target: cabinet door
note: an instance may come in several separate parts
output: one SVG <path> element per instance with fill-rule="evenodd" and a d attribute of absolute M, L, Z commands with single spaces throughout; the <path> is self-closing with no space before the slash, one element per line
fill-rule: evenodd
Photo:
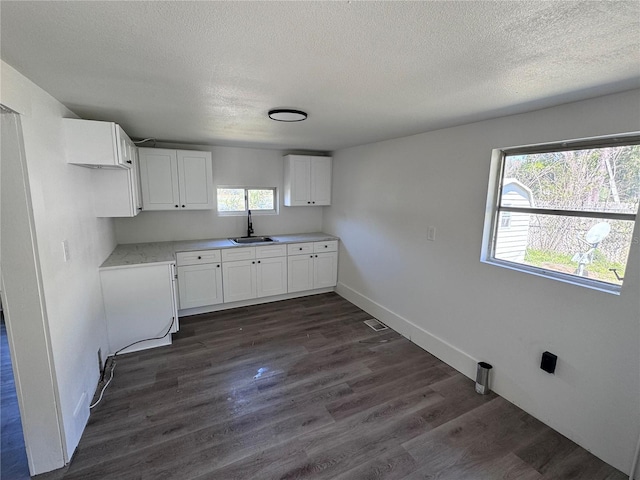
<path fill-rule="evenodd" d="M 116 155 L 118 159 L 117 162 L 122 165 L 132 165 L 131 153 L 129 148 L 129 144 L 131 141 L 129 138 L 119 125 L 114 125 L 115 143 L 116 141 L 117 149 Z"/>
<path fill-rule="evenodd" d="M 313 259 L 314 261 L 313 255 L 296 255 L 288 257 L 288 291 L 289 293 L 313 289 Z"/>
<path fill-rule="evenodd" d="M 226 303 L 256 298 L 257 293 L 256 280 L 256 269 L 255 260 L 243 260 L 223 263 L 223 280 L 224 302 Z"/>
<path fill-rule="evenodd" d="M 331 179 L 332 157 L 310 157 L 311 185 L 311 205 L 331 205 Z"/>
<path fill-rule="evenodd" d="M 214 209 L 214 203 L 212 163 L 211 153 L 207 152 L 178 150 L 177 152 L 180 204 L 180 209 Z"/>
<path fill-rule="evenodd" d="M 140 167 L 140 173 L 143 202 L 143 208 L 146 210 L 175 210 L 179 209 L 179 197 L 178 174 L 176 150 L 144 148 L 138 148 Z"/>
<path fill-rule="evenodd" d="M 191 308 L 217 304 L 222 303 L 223 296 L 222 285 L 222 271 L 220 263 L 183 266 L 178 267 L 178 287 L 180 303 L 180 309 Z"/>
<path fill-rule="evenodd" d="M 132 163 L 132 167 L 128 172 L 130 176 L 129 181 L 131 187 L 131 191 L 134 214 L 135 216 L 143 209 L 140 176 L 140 170 L 138 149 L 133 142 L 129 142 L 130 156 Z"/>
<path fill-rule="evenodd" d="M 257 298 L 287 293 L 287 257 L 274 257 L 272 258 L 260 259 L 256 261 L 257 289 Z"/>
<path fill-rule="evenodd" d="M 290 155 L 286 157 L 285 174 L 285 206 L 305 206 L 311 204 L 311 193 L 310 188 L 311 170 L 310 161 L 308 156 Z"/>
<path fill-rule="evenodd" d="M 126 353 L 171 343 L 171 334 L 157 340 L 145 340 L 155 337 L 160 337 L 166 333 L 173 322 L 175 329 L 176 323 L 174 305 L 173 264 L 147 264 L 121 268 L 100 270 L 100 275 L 105 309 L 110 350 L 111 354 L 132 343 L 146 339 L 122 351 Z"/>
<path fill-rule="evenodd" d="M 139 213 L 134 198 L 133 169 L 97 169 L 91 172 L 91 187 L 93 198 L 94 212 L 97 217 L 132 217 Z"/>
<path fill-rule="evenodd" d="M 314 264 L 313 273 L 314 277 L 313 282 L 313 288 L 335 287 L 337 283 L 337 264 L 338 252 L 329 252 L 327 253 L 321 253 L 314 255 Z"/>

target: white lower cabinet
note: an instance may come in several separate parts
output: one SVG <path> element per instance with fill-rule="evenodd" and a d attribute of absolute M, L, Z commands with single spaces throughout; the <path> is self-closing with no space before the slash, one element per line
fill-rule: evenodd
<path fill-rule="evenodd" d="M 335 286 L 337 279 L 337 241 L 278 244 L 250 247 L 241 247 L 207 251 L 181 252 L 177 254 L 180 309 L 204 307 L 224 303 L 231 303 Z"/>
<path fill-rule="evenodd" d="M 257 294 L 256 269 L 255 260 L 241 260 L 237 261 L 227 262 L 223 263 L 223 280 L 224 301 L 225 303 L 251 299 L 256 298 Z"/>
<path fill-rule="evenodd" d="M 223 302 L 222 273 L 221 263 L 213 264 L 191 265 L 178 267 L 179 300 L 181 309 L 198 307 L 219 304 Z"/>
<path fill-rule="evenodd" d="M 287 293 L 287 257 L 276 257 L 257 260 L 256 266 L 257 290 L 257 297 L 259 298 Z"/>
<path fill-rule="evenodd" d="M 225 250 L 222 254 L 224 302 L 226 303 L 265 297 L 287 293 L 286 245 L 270 245 L 268 246 L 248 247 Z"/>
<path fill-rule="evenodd" d="M 193 308 L 222 303 L 223 299 L 221 258 L 221 250 L 204 250 L 202 251 L 178 252 L 176 256 L 180 309 Z"/>
<path fill-rule="evenodd" d="M 288 270 L 288 292 L 290 293 L 321 288 L 332 287 L 337 284 L 337 261 L 338 257 L 337 248 L 337 241 L 331 241 L 327 242 L 320 242 L 296 244 L 289 245 Z"/>
<path fill-rule="evenodd" d="M 175 290 L 175 266 L 171 264 L 143 264 L 100 270 L 100 275 L 105 309 L 110 350 L 112 354 L 135 342 L 140 342 L 121 351 L 121 354 L 159 346 L 171 344 L 171 333 L 178 331 L 178 320 Z"/>
<path fill-rule="evenodd" d="M 338 256 L 337 252 L 331 252 L 329 253 L 319 253 L 314 255 L 313 276 L 313 288 L 322 288 L 336 286 L 337 282 L 337 260 Z"/>
<path fill-rule="evenodd" d="M 314 277 L 313 270 L 313 254 L 306 255 L 297 255 L 288 257 L 288 292 L 290 293 L 313 289 L 313 281 Z"/>

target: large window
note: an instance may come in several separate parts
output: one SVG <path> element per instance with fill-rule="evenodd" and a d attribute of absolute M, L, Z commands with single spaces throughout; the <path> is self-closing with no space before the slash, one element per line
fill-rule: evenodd
<path fill-rule="evenodd" d="M 640 136 L 621 136 L 582 141 L 495 150 L 492 167 L 492 180 L 489 196 L 482 257 L 483 261 L 617 293 L 623 283 L 630 247 L 638 244 L 638 239 L 633 236 L 640 195 Z"/>
<path fill-rule="evenodd" d="M 245 215 L 249 209 L 252 213 L 261 214 L 277 214 L 277 203 L 276 188 L 255 188 L 233 187 L 219 187 L 217 190 L 217 209 L 220 215 Z"/>

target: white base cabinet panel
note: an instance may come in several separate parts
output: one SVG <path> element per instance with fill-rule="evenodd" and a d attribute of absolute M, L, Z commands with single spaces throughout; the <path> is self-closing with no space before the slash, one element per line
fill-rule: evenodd
<path fill-rule="evenodd" d="M 112 354 L 132 343 L 142 341 L 120 352 L 127 353 L 154 347 L 171 344 L 171 334 L 179 329 L 175 285 L 175 266 L 171 264 L 144 264 L 119 268 L 101 269 L 100 274 L 107 324 L 110 352 Z M 172 324 L 171 332 L 163 338 L 154 340 L 149 339 L 163 336 Z"/>
<path fill-rule="evenodd" d="M 191 308 L 222 303 L 223 299 L 222 276 L 222 271 L 221 264 L 211 264 L 180 266 L 177 268 L 178 272 L 178 277 L 180 309 Z"/>
<path fill-rule="evenodd" d="M 241 260 L 239 261 L 227 262 L 223 263 L 223 279 L 224 302 L 231 302 L 257 298 L 256 271 L 256 267 L 255 260 Z"/>
<path fill-rule="evenodd" d="M 307 255 L 297 255 L 288 257 L 288 292 L 290 293 L 313 289 L 313 254 Z"/>
<path fill-rule="evenodd" d="M 259 298 L 287 293 L 287 257 L 277 257 L 275 258 L 268 258 L 257 260 L 256 266 L 257 288 L 257 297 Z"/>
<path fill-rule="evenodd" d="M 330 252 L 328 253 L 319 253 L 314 255 L 313 278 L 313 288 L 321 288 L 333 286 L 337 285 L 337 260 L 338 256 L 337 252 Z"/>

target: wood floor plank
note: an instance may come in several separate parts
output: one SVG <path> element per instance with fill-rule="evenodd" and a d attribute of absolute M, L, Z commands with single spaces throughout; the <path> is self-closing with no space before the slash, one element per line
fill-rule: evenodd
<path fill-rule="evenodd" d="M 475 394 L 473 382 L 392 330 L 376 332 L 362 323 L 371 316 L 332 293 L 184 318 L 171 346 L 118 356 L 114 378 L 101 403 L 93 412 L 71 464 L 52 479 L 169 479 L 184 480 L 385 479 L 392 480 L 420 478 L 460 480 L 473 479 L 565 480 L 569 479 L 618 480 L 617 471 L 550 429 L 493 393 L 485 396 Z"/>
<path fill-rule="evenodd" d="M 416 463 L 412 456 L 404 449 L 398 446 L 387 451 L 377 457 L 359 465 L 334 477 L 335 480 L 398 480 L 404 478 L 416 469 Z"/>
<path fill-rule="evenodd" d="M 445 469 L 432 468 L 427 466 L 417 470 L 406 476 L 403 480 L 423 480 L 436 478 L 439 480 L 542 480 L 541 474 L 518 458 L 512 452 L 506 455 L 491 459 L 491 461 L 483 462 L 473 461 L 457 463 Z"/>

